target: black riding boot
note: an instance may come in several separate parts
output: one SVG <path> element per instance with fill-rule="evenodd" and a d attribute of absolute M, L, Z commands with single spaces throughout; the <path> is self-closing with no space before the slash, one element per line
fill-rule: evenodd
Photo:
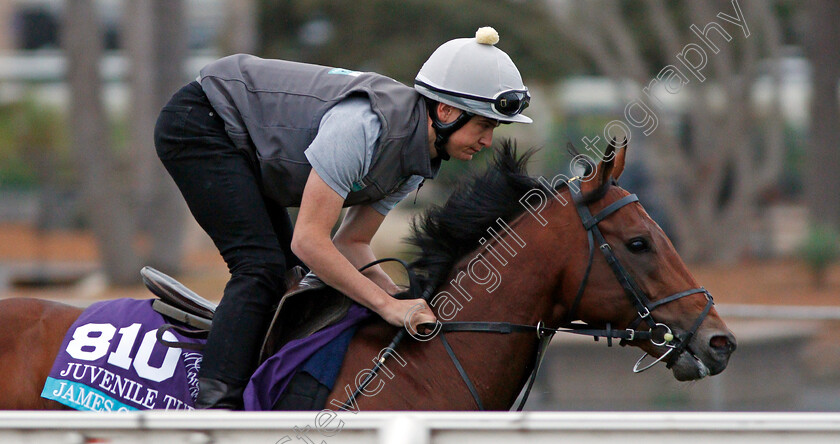
<path fill-rule="evenodd" d="M 207 378 L 199 378 L 199 393 L 195 403 L 195 409 L 210 409 L 239 410 L 243 410 L 243 396 L 244 387 L 232 385 L 217 379 Z"/>

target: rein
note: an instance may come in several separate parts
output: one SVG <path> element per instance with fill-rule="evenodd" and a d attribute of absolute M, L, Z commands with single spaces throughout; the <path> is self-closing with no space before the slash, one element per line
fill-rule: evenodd
<path fill-rule="evenodd" d="M 423 326 L 430 328 L 439 328 L 441 342 L 480 410 L 485 410 L 477 390 L 446 339 L 445 333 L 462 332 L 494 333 L 498 334 L 527 333 L 536 334 L 539 342 L 532 370 L 522 392 L 516 412 L 523 409 L 534 383 L 549 344 L 555 333 L 566 333 L 589 336 L 598 341 L 601 337 L 606 338 L 608 346 L 612 346 L 613 339 L 618 339 L 623 347 L 628 341 L 649 340 L 655 346 L 669 348 L 666 352 L 649 364 L 642 367 L 642 363 L 649 354 L 645 352 L 633 367 L 634 373 L 640 373 L 669 357 L 666 367 L 671 368 L 682 353 L 691 352 L 688 345 L 714 304 L 712 296 L 703 286 L 683 291 L 653 302 L 636 283 L 615 255 L 598 227 L 599 223 L 626 205 L 639 201 L 635 194 L 628 195 L 614 202 L 593 216 L 586 205 L 581 204 L 582 196 L 580 190 L 570 184 L 580 178 L 575 176 L 566 183 L 574 201 L 576 209 L 587 235 L 589 245 L 588 262 L 574 301 L 565 319 L 558 328 L 545 327 L 540 320 L 536 326 L 501 322 L 440 322 Z M 594 259 L 596 244 L 637 312 L 637 316 L 626 329 L 612 329 L 610 322 L 602 329 L 593 328 L 586 324 L 574 322 L 574 315 L 581 300 L 586 287 Z M 656 321 L 652 314 L 655 309 L 667 303 L 698 293 L 704 294 L 707 300 L 706 305 L 689 330 L 675 335 L 668 325 Z M 367 386 L 377 375 L 383 364 L 406 334 L 406 329 L 400 329 L 380 359 L 341 408 L 348 409 Z M 382 262 L 391 261 L 399 262 L 407 270 L 409 281 L 409 290 L 413 299 L 419 298 L 415 275 L 404 261 L 392 258 L 378 260 L 362 267 L 360 271 Z M 434 289 L 427 289 L 421 297 L 428 302 Z M 643 321 L 648 330 L 636 330 Z M 557 190 L 549 189 L 552 194 Z"/>

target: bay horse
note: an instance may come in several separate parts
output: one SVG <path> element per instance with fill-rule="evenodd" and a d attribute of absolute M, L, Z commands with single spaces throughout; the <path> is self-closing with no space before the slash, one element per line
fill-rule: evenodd
<path fill-rule="evenodd" d="M 666 363 L 677 380 L 688 381 L 723 372 L 735 347 L 735 338 L 718 315 L 707 292 L 699 287 L 663 231 L 647 214 L 635 198 L 616 184 L 624 168 L 626 145 L 617 148 L 612 141 L 603 159 L 586 177 L 562 181 L 556 187 L 527 175 L 524 166 L 531 152 L 517 159 L 515 146 L 505 143 L 486 172 L 455 191 L 445 205 L 433 207 L 414 223 L 411 243 L 421 248 L 420 258 L 412 264 L 443 327 L 425 336 L 415 332 L 392 351 L 386 347 L 398 329 L 380 320 L 361 326 L 353 338 L 326 407 L 330 409 L 375 410 L 509 410 L 534 368 L 543 337 L 560 327 L 575 328 L 640 348 L 647 354 Z M 62 405 L 39 396 L 66 331 L 83 310 L 58 303 L 29 299 L 0 300 L 0 409 L 63 409 Z M 459 330 L 444 327 L 457 324 L 475 326 Z M 502 335 L 498 325 L 516 326 Z"/>

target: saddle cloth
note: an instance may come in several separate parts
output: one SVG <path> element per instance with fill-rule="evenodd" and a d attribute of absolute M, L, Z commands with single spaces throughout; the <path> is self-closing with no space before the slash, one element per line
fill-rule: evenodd
<path fill-rule="evenodd" d="M 100 411 L 123 411 L 149 409 L 192 409 L 198 390 L 197 376 L 202 354 L 192 351 L 165 347 L 156 341 L 157 328 L 165 322 L 164 318 L 151 309 L 152 300 L 119 299 L 94 303 L 84 311 L 67 332 L 41 395 L 77 410 Z M 196 344 L 204 340 L 184 336 L 176 332 L 165 332 L 162 339 Z"/>
<path fill-rule="evenodd" d="M 153 270 L 167 279 L 151 274 L 156 294 L 166 293 L 167 301 L 123 299 L 96 303 L 87 309 L 68 331 L 41 396 L 79 410 L 192 409 L 198 391 L 197 376 L 201 360 L 201 352 L 158 344 L 155 335 L 158 329 L 168 323 L 188 330 L 187 319 L 193 327 L 209 325 L 216 306 L 191 292 L 187 295 L 196 300 L 184 303 L 169 301 L 181 295 L 178 281 Z M 262 348 L 263 361 L 246 388 L 244 397 L 246 410 L 271 410 L 298 372 L 310 373 L 319 383 L 331 388 L 357 325 L 373 314 L 312 277 L 295 285 L 282 300 Z M 203 345 L 205 339 L 179 333 L 179 329 L 170 329 L 161 334 L 165 342 Z M 301 315 L 318 313 L 315 327 Z M 162 301 L 167 315 L 159 314 Z M 318 312 L 319 303 L 327 309 Z M 145 269 L 144 282 L 150 273 Z"/>

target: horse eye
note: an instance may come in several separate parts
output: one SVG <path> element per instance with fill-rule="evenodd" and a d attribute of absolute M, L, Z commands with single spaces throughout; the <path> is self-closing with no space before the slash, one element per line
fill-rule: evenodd
<path fill-rule="evenodd" d="M 650 251 L 650 245 L 646 239 L 641 237 L 637 237 L 630 240 L 626 245 L 629 250 L 634 253 L 638 253 Z"/>

